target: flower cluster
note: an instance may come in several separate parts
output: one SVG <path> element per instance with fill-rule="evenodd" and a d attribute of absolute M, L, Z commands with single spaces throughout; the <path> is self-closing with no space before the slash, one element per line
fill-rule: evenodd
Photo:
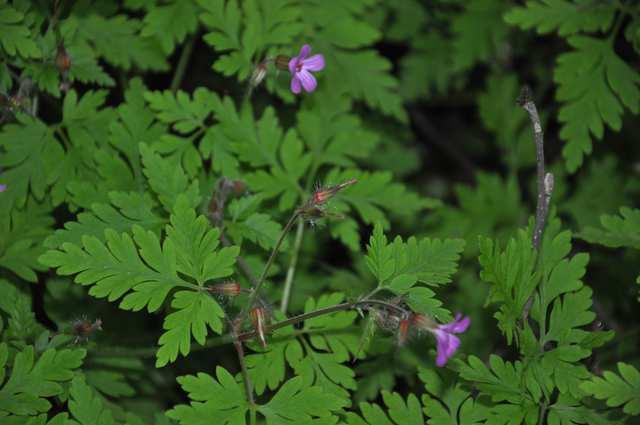
<path fill-rule="evenodd" d="M 314 91 L 317 87 L 317 81 L 312 73 L 323 70 L 325 66 L 325 60 L 323 54 L 316 54 L 310 57 L 311 47 L 307 44 L 302 46 L 298 55 L 292 58 L 284 55 L 279 55 L 272 59 L 266 59 L 256 65 L 249 80 L 249 93 L 262 82 L 267 75 L 268 71 L 268 64 L 273 62 L 276 68 L 285 71 L 289 71 L 291 78 L 290 89 L 295 94 L 300 94 L 303 89 L 309 93 Z"/>

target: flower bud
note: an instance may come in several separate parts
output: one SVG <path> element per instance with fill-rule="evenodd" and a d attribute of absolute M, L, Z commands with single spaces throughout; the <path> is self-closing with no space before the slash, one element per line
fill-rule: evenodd
<path fill-rule="evenodd" d="M 263 307 L 255 307 L 251 309 L 250 314 L 251 321 L 257 336 L 257 338 L 263 348 L 266 348 L 267 346 L 265 335 L 265 329 L 266 325 L 265 320 L 265 311 Z"/>
<path fill-rule="evenodd" d="M 241 288 L 238 282 L 230 281 L 232 282 L 226 282 L 213 285 L 207 288 L 209 292 L 225 296 L 233 297 L 238 296 L 241 292 Z"/>
<path fill-rule="evenodd" d="M 408 338 L 411 324 L 412 324 L 412 321 L 409 317 L 404 319 L 400 320 L 398 327 L 397 336 L 397 341 L 399 346 L 403 346 L 406 342 Z"/>
<path fill-rule="evenodd" d="M 315 190 L 312 196 L 311 202 L 316 205 L 321 205 L 325 203 L 334 196 L 336 193 L 345 188 L 356 183 L 358 181 L 355 179 L 351 179 L 347 181 L 337 185 L 326 188 L 319 188 Z"/>
<path fill-rule="evenodd" d="M 267 68 L 267 62 L 265 61 L 258 64 L 255 68 L 250 78 L 249 83 L 252 89 L 256 87 L 263 81 L 267 74 L 268 69 Z"/>
<path fill-rule="evenodd" d="M 277 69 L 285 71 L 289 71 L 289 63 L 291 59 L 290 57 L 283 55 L 279 55 L 275 58 L 274 62 Z"/>
<path fill-rule="evenodd" d="M 424 331 L 431 331 L 437 328 L 438 324 L 431 318 L 423 314 L 412 314 L 412 323 L 417 328 Z"/>
<path fill-rule="evenodd" d="M 55 62 L 58 69 L 61 74 L 66 74 L 71 67 L 72 61 L 71 63 L 71 58 L 65 49 L 63 44 L 60 44 L 57 49 L 57 53 Z"/>
<path fill-rule="evenodd" d="M 92 324 L 87 318 L 83 318 L 77 320 L 72 323 L 72 332 L 76 337 L 74 342 L 76 343 L 80 341 L 87 341 L 89 337 L 97 331 L 102 329 L 102 319 L 96 319 Z"/>

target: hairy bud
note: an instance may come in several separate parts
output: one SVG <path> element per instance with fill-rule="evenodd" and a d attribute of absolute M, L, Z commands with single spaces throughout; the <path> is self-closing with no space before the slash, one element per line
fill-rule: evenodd
<path fill-rule="evenodd" d="M 74 343 L 77 343 L 81 341 L 87 341 L 89 337 L 99 330 L 102 330 L 102 319 L 97 319 L 92 323 L 86 318 L 80 318 L 82 319 L 75 320 L 72 324 L 72 332 L 75 337 Z"/>
<path fill-rule="evenodd" d="M 257 338 L 263 348 L 266 348 L 267 346 L 265 334 L 266 322 L 265 309 L 262 307 L 255 307 L 251 309 L 250 314 L 251 321 L 257 336 Z"/>
<path fill-rule="evenodd" d="M 225 296 L 234 297 L 239 295 L 242 290 L 238 282 L 232 281 L 230 282 L 226 282 L 213 285 L 208 287 L 207 289 L 209 292 Z"/>

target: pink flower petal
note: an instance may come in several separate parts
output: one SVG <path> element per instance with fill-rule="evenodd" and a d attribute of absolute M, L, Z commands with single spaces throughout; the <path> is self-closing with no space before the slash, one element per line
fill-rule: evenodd
<path fill-rule="evenodd" d="M 455 333 L 462 333 L 466 331 L 470 324 L 470 319 L 467 315 L 462 319 L 460 314 L 456 314 L 456 319 L 452 322 L 445 324 L 439 326 L 438 328 L 446 332 Z"/>
<path fill-rule="evenodd" d="M 309 92 L 313 92 L 317 86 L 317 82 L 314 76 L 309 72 L 303 69 L 295 75 L 300 79 L 300 80 L 305 91 Z"/>
<path fill-rule="evenodd" d="M 296 57 L 300 60 L 303 60 L 308 56 L 311 51 L 311 47 L 307 44 L 306 44 L 302 46 L 299 55 Z"/>
<path fill-rule="evenodd" d="M 4 184 L 0 184 L 0 192 L 4 192 L 6 190 L 7 186 Z"/>
<path fill-rule="evenodd" d="M 298 57 L 294 57 L 289 61 L 288 66 L 289 69 L 291 74 L 294 75 L 295 75 L 297 66 L 299 62 L 299 61 Z"/>
<path fill-rule="evenodd" d="M 318 71 L 322 70 L 325 66 L 324 56 L 321 54 L 316 54 L 302 61 L 303 69 L 310 71 Z"/>
<path fill-rule="evenodd" d="M 301 91 L 301 82 L 297 75 L 295 74 L 294 74 L 291 81 L 291 91 L 295 94 L 299 94 Z"/>
<path fill-rule="evenodd" d="M 443 367 L 447 363 L 448 359 L 454 355 L 460 344 L 460 339 L 454 335 L 445 332 L 437 329 L 434 333 L 436 337 L 437 343 L 437 352 L 436 365 L 439 367 Z"/>

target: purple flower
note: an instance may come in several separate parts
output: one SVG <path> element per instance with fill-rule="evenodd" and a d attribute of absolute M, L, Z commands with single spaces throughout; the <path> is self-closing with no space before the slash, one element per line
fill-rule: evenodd
<path fill-rule="evenodd" d="M 470 318 L 467 316 L 462 317 L 458 312 L 453 322 L 438 325 L 431 319 L 423 315 L 419 314 L 414 317 L 414 322 L 417 327 L 427 330 L 435 336 L 437 343 L 437 352 L 436 365 L 441 368 L 447 363 L 448 359 L 452 357 L 460 345 L 460 339 L 455 335 L 466 331 L 470 324 Z"/>
<path fill-rule="evenodd" d="M 312 47 L 305 43 L 302 47 L 298 56 L 293 57 L 288 64 L 289 70 L 292 74 L 291 87 L 291 91 L 295 94 L 299 94 L 302 87 L 307 92 L 312 92 L 316 89 L 317 81 L 310 71 L 316 72 L 322 70 L 325 65 L 323 54 L 318 54 L 308 57 Z"/>
<path fill-rule="evenodd" d="M 6 190 L 7 186 L 3 184 L 0 184 L 0 192 L 4 192 Z"/>

